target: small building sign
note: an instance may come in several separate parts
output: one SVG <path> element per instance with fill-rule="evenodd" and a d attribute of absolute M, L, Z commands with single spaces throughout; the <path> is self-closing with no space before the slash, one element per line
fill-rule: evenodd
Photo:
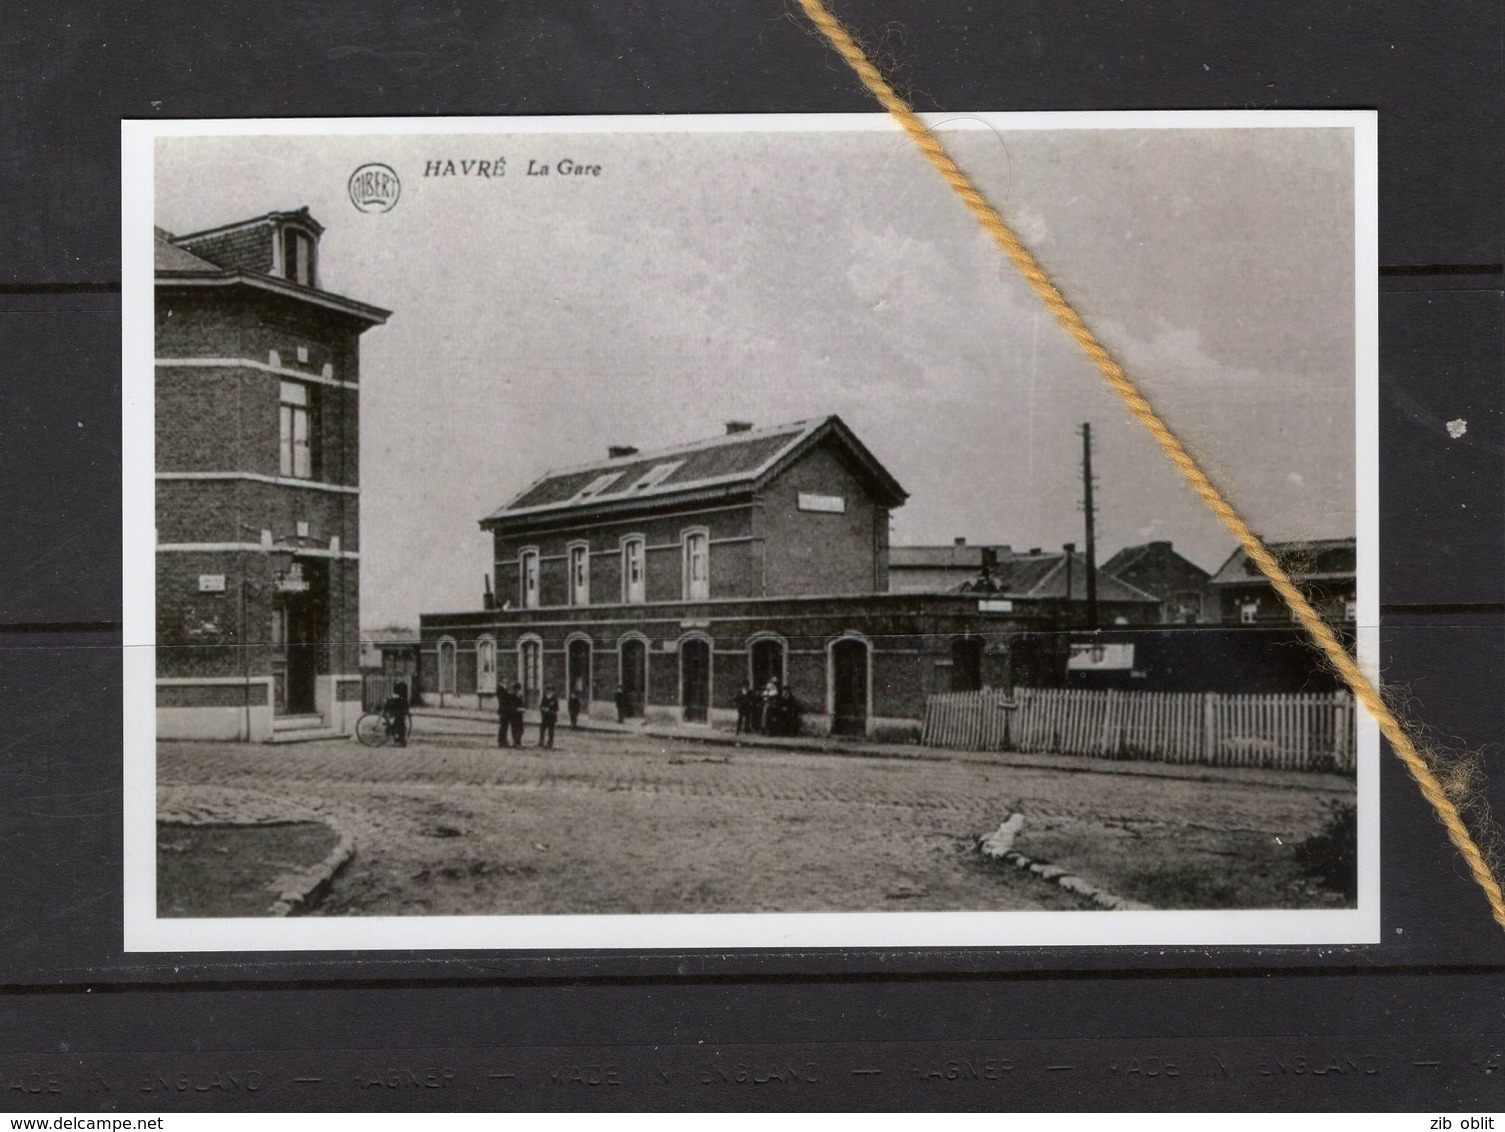
<path fill-rule="evenodd" d="M 306 593 L 310 587 L 309 581 L 304 577 L 301 563 L 293 562 L 283 574 L 276 577 L 274 583 L 275 592 L 293 594 Z"/>
<path fill-rule="evenodd" d="M 200 574 L 198 578 L 198 591 L 202 593 L 223 593 L 226 589 L 226 576 L 222 574 Z"/>
<path fill-rule="evenodd" d="M 978 603 L 979 612 L 1011 613 L 1015 610 L 1012 600 L 1004 599 L 981 599 Z"/>
<path fill-rule="evenodd" d="M 806 511 L 839 514 L 845 514 L 845 497 L 801 492 L 797 497 L 797 505 L 799 510 Z"/>
<path fill-rule="evenodd" d="M 1071 653 L 1068 659 L 1068 669 L 1078 671 L 1128 671 L 1133 669 L 1135 647 L 1133 643 L 1112 643 L 1085 642 L 1071 644 Z"/>

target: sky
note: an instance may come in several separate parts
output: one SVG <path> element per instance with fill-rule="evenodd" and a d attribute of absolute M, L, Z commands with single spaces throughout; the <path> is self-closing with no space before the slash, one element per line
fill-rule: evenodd
<path fill-rule="evenodd" d="M 157 225 L 181 233 L 303 205 L 326 227 L 320 250 L 321 286 L 394 312 L 361 340 L 362 625 L 416 625 L 419 613 L 479 609 L 491 544 L 476 522 L 548 469 L 603 458 L 609 445 L 663 446 L 717 435 L 731 418 L 767 425 L 838 413 L 911 494 L 892 519 L 894 545 L 967 541 L 1053 548 L 1083 540 L 1079 425 L 1092 423 L 1100 562 L 1122 546 L 1161 538 L 1210 571 L 1232 552 L 1233 542 L 912 144 L 891 131 L 693 132 L 159 138 L 155 171 Z M 1346 128 L 1134 130 L 946 130 L 950 150 L 1007 217 L 1079 311 L 1260 532 L 1271 540 L 1355 534 L 1353 144 Z M 391 212 L 364 214 L 345 195 L 350 172 L 374 160 L 397 170 L 403 194 Z M 504 158 L 501 178 L 423 176 L 428 162 Z M 563 175 L 553 168 L 563 159 L 600 167 L 599 175 Z"/>

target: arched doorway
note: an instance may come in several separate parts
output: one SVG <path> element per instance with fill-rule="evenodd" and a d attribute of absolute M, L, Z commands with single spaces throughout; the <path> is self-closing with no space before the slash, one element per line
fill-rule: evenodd
<path fill-rule="evenodd" d="M 754 689 L 760 691 L 766 687 L 770 680 L 775 679 L 783 686 L 786 682 L 784 642 L 773 638 L 760 638 L 753 642 L 750 651 L 750 678 Z"/>
<path fill-rule="evenodd" d="M 954 638 L 951 648 L 951 673 L 950 692 L 978 691 L 982 686 L 982 668 L 983 640 L 978 637 Z"/>
<path fill-rule="evenodd" d="M 680 644 L 681 684 L 681 699 L 684 721 L 691 723 L 708 723 L 711 689 L 711 647 L 709 642 L 701 638 L 689 638 Z"/>
<path fill-rule="evenodd" d="M 567 652 L 567 696 L 577 696 L 583 709 L 588 713 L 592 695 L 592 647 L 590 641 L 577 638 L 569 642 Z"/>
<path fill-rule="evenodd" d="M 619 677 L 620 687 L 625 699 L 625 714 L 630 717 L 640 717 L 644 715 L 647 677 L 647 659 L 646 642 L 639 638 L 627 638 L 621 642 L 619 654 Z"/>
<path fill-rule="evenodd" d="M 866 733 L 869 707 L 869 650 L 866 642 L 857 638 L 847 637 L 834 642 L 830 649 L 832 708 L 831 730 L 834 734 L 851 735 L 862 735 Z"/>

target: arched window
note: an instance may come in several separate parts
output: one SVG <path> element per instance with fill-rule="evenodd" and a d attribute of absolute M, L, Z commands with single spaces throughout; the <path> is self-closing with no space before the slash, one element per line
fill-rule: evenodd
<path fill-rule="evenodd" d="M 456 692 L 457 646 L 454 640 L 446 637 L 440 640 L 438 647 L 438 691 L 442 694 Z"/>
<path fill-rule="evenodd" d="M 539 604 L 539 552 L 535 547 L 521 550 L 519 557 L 520 602 L 521 608 L 537 608 Z"/>
<path fill-rule="evenodd" d="M 491 695 L 496 693 L 496 642 L 489 636 L 483 636 L 477 640 L 477 693 L 484 695 Z"/>
<path fill-rule="evenodd" d="M 709 556 L 709 534 L 705 529 L 692 529 L 684 532 L 682 538 L 683 574 L 683 596 L 686 601 L 706 600 L 710 597 Z"/>
<path fill-rule="evenodd" d="M 587 543 L 582 542 L 571 544 L 568 549 L 569 586 L 569 604 L 576 606 L 588 605 L 590 600 L 589 555 L 589 547 Z"/>
<path fill-rule="evenodd" d="M 622 541 L 622 600 L 627 603 L 643 603 L 646 599 L 646 578 L 645 539 L 641 536 L 629 536 Z"/>
<path fill-rule="evenodd" d="M 518 670 L 523 692 L 524 702 L 527 707 L 536 707 L 541 693 L 542 675 L 542 642 L 538 637 L 530 636 L 518 640 Z"/>

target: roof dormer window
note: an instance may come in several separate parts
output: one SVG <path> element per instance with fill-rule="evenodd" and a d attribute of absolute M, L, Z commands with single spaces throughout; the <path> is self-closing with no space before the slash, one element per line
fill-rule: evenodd
<path fill-rule="evenodd" d="M 312 236 L 303 230 L 285 226 L 282 230 L 282 273 L 285 278 L 301 285 L 311 287 L 315 286 L 315 246 Z"/>
<path fill-rule="evenodd" d="M 616 482 L 622 476 L 623 472 L 614 472 L 599 476 L 579 491 L 576 498 L 580 500 L 590 499 L 602 494 Z"/>
<path fill-rule="evenodd" d="M 676 471 L 683 466 L 683 461 L 676 461 L 656 465 L 641 476 L 631 486 L 630 491 L 645 491 L 660 484 Z"/>

